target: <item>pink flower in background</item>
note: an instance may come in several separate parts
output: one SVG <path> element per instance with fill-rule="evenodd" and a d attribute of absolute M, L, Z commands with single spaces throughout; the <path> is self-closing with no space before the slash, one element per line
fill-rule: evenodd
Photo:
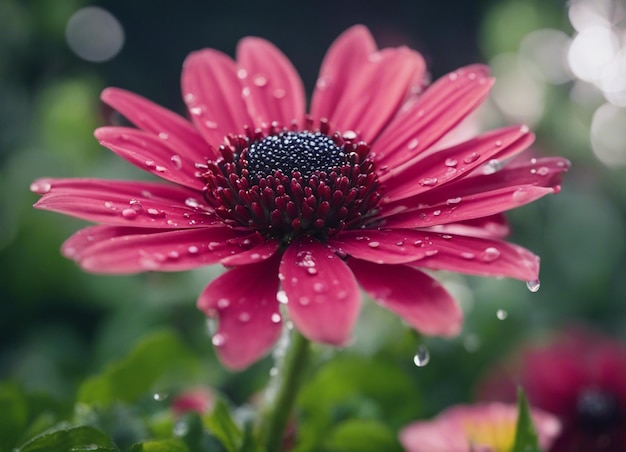
<path fill-rule="evenodd" d="M 511 450 L 514 444 L 517 418 L 517 406 L 513 404 L 490 403 L 473 405 L 457 405 L 444 411 L 431 421 L 417 421 L 403 428 L 400 433 L 400 441 L 407 452 L 507 452 Z M 558 420 L 553 416 L 538 410 L 532 409 L 531 416 L 533 423 L 538 435 L 539 443 L 542 448 L 548 448 L 561 429 Z"/>
<path fill-rule="evenodd" d="M 519 360 L 509 368 L 500 368 L 492 372 L 481 385 L 480 394 L 482 399 L 507 401 L 515 398 L 515 386 L 519 384 L 523 387 L 531 404 L 557 416 L 562 422 L 563 430 L 550 450 L 558 452 L 626 451 L 626 346 L 614 340 L 579 329 L 573 329 L 566 332 L 555 341 L 542 346 L 530 347 L 523 351 Z"/>
<path fill-rule="evenodd" d="M 32 184 L 32 190 L 44 196 L 34 205 L 102 224 L 80 230 L 63 245 L 62 252 L 90 272 L 130 274 L 149 270 L 178 271 L 219 263 L 230 269 L 203 290 L 197 304 L 207 315 L 220 319 L 213 341 L 222 362 L 232 369 L 242 369 L 265 355 L 279 337 L 282 320 L 278 301 L 283 301 L 294 325 L 310 340 L 341 346 L 348 342 L 360 308 L 359 284 L 377 302 L 426 335 L 452 336 L 460 332 L 462 313 L 445 288 L 421 269 L 442 269 L 477 275 L 511 277 L 526 281 L 538 280 L 539 259 L 524 248 L 502 241 L 508 230 L 502 212 L 559 190 L 560 175 L 570 165 L 562 158 L 530 159 L 499 168 L 509 159 L 529 146 L 534 137 L 525 125 L 496 130 L 455 145 L 445 145 L 441 140 L 482 103 L 493 83 L 486 67 L 475 64 L 450 73 L 423 91 L 425 64 L 420 54 L 405 47 L 378 49 L 366 27 L 355 25 L 334 41 L 323 62 L 307 115 L 303 84 L 290 62 L 276 47 L 261 38 L 245 38 L 238 44 L 236 61 L 212 48 L 195 52 L 186 59 L 182 74 L 182 89 L 189 115 L 189 121 L 137 95 L 117 88 L 105 89 L 101 98 L 138 127 L 103 127 L 94 132 L 99 142 L 135 165 L 164 179 L 166 183 L 88 179 L 39 179 Z"/>
<path fill-rule="evenodd" d="M 203 414 L 209 411 L 213 405 L 214 397 L 213 393 L 209 389 L 201 387 L 189 389 L 177 395 L 172 404 L 172 410 L 177 417 L 187 412 L 196 412 L 200 414 Z"/>

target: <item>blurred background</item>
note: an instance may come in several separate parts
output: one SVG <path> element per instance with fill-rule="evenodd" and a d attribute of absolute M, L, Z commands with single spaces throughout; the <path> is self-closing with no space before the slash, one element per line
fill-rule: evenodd
<path fill-rule="evenodd" d="M 98 101 L 101 89 L 115 85 L 140 94 L 178 112 L 184 111 L 179 89 L 180 68 L 188 52 L 208 46 L 233 55 L 237 41 L 248 34 L 266 37 L 284 51 L 299 71 L 310 95 L 325 51 L 334 38 L 350 25 L 361 22 L 369 27 L 380 46 L 408 45 L 424 53 L 433 79 L 468 63 L 489 63 L 497 80 L 490 98 L 471 122 L 477 131 L 522 121 L 536 131 L 535 155 L 561 155 L 573 161 L 560 193 L 510 213 L 512 240 L 534 251 L 542 257 L 541 288 L 534 294 L 521 282 L 440 274 L 467 312 L 463 333 L 454 340 L 421 339 L 402 326 L 398 319 L 367 302 L 352 346 L 342 351 L 319 347 L 317 360 L 331 363 L 307 388 L 344 378 L 353 369 L 378 368 L 372 387 L 358 389 L 341 403 L 345 415 L 376 419 L 384 416 L 387 403 L 407 400 L 406 393 L 378 393 L 376 388 L 394 381 L 411 393 L 409 406 L 388 416 L 394 428 L 413 418 L 432 415 L 447 405 L 471 400 L 476 382 L 495 363 L 510 356 L 520 344 L 539 340 L 572 324 L 584 324 L 620 339 L 626 339 L 626 198 L 626 3 L 622 0 L 516 0 L 369 1 L 263 2 L 79 1 L 3 0 L 0 4 L 0 376 L 0 393 L 17 390 L 29 399 L 36 395 L 47 402 L 28 406 L 28 422 L 45 410 L 54 422 L 68 417 L 82 382 L 123 357 L 147 335 L 168 329 L 189 349 L 190 370 L 184 377 L 150 388 L 202 384 L 215 388 L 239 405 L 268 383 L 269 359 L 238 375 L 223 371 L 212 353 L 205 317 L 195 308 L 196 296 L 220 268 L 210 268 L 178 274 L 150 274 L 117 277 L 86 274 L 59 254 L 60 244 L 85 223 L 31 208 L 37 197 L 28 190 L 33 179 L 41 176 L 127 178 L 146 177 L 97 143 L 91 132 L 109 121 L 112 113 Z M 415 367 L 413 358 L 420 343 L 431 353 L 428 366 Z"/>

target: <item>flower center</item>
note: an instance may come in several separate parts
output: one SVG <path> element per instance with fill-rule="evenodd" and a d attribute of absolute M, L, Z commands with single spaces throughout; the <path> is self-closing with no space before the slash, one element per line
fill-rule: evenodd
<path fill-rule="evenodd" d="M 583 425 L 593 429 L 604 429 L 613 425 L 619 421 L 620 416 L 619 407 L 616 398 L 611 394 L 600 389 L 590 388 L 581 393 L 577 400 L 577 409 Z"/>
<path fill-rule="evenodd" d="M 308 131 L 300 132 L 287 131 L 276 135 L 265 137 L 260 141 L 251 144 L 247 152 L 248 169 L 252 175 L 260 178 L 273 174 L 276 170 L 288 175 L 297 170 L 303 177 L 308 177 L 316 171 L 322 171 L 329 172 L 343 163 L 344 157 L 343 151 L 330 137 L 319 132 L 313 133 Z"/>
<path fill-rule="evenodd" d="M 279 240 L 284 246 L 300 235 L 310 235 L 322 241 L 344 229 L 354 229 L 371 223 L 382 194 L 367 143 L 356 141 L 354 133 L 329 135 L 329 125 L 321 121 L 319 130 L 307 130 L 303 131 L 280 129 L 274 124 L 267 132 L 246 130 L 247 135 L 229 135 L 219 149 L 221 157 L 198 167 L 205 170 L 199 176 L 205 184 L 204 197 L 217 215 L 226 224 L 232 227 L 249 229 Z"/>

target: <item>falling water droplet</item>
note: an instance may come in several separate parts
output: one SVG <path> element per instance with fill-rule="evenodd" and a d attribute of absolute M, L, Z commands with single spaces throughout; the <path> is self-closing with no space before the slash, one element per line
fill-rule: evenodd
<path fill-rule="evenodd" d="M 504 320 L 508 317 L 508 313 L 507 311 L 502 309 L 498 309 L 496 313 L 496 317 L 500 320 Z"/>
<path fill-rule="evenodd" d="M 538 291 L 540 288 L 540 282 L 538 279 L 536 280 L 527 281 L 526 283 L 528 290 L 529 290 L 534 293 Z"/>
<path fill-rule="evenodd" d="M 429 363 L 430 359 L 430 353 L 425 345 L 420 345 L 417 350 L 416 354 L 414 355 L 413 360 L 414 364 L 418 367 L 424 367 Z"/>
<path fill-rule="evenodd" d="M 155 392 L 153 395 L 153 399 L 156 401 L 163 401 L 168 398 L 168 394 L 167 393 Z"/>

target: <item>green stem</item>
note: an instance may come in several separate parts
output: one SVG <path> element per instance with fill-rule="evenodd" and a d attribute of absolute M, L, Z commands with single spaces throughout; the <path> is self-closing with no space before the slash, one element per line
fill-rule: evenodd
<path fill-rule="evenodd" d="M 268 452 L 281 451 L 284 433 L 296 399 L 301 381 L 304 374 L 309 357 L 311 353 L 310 342 L 295 329 L 291 332 L 291 339 L 289 343 L 282 363 L 276 363 L 280 366 L 274 382 L 269 383 L 275 387 L 270 387 L 269 391 L 276 391 L 268 402 L 268 408 L 261 422 L 261 434 Z"/>

